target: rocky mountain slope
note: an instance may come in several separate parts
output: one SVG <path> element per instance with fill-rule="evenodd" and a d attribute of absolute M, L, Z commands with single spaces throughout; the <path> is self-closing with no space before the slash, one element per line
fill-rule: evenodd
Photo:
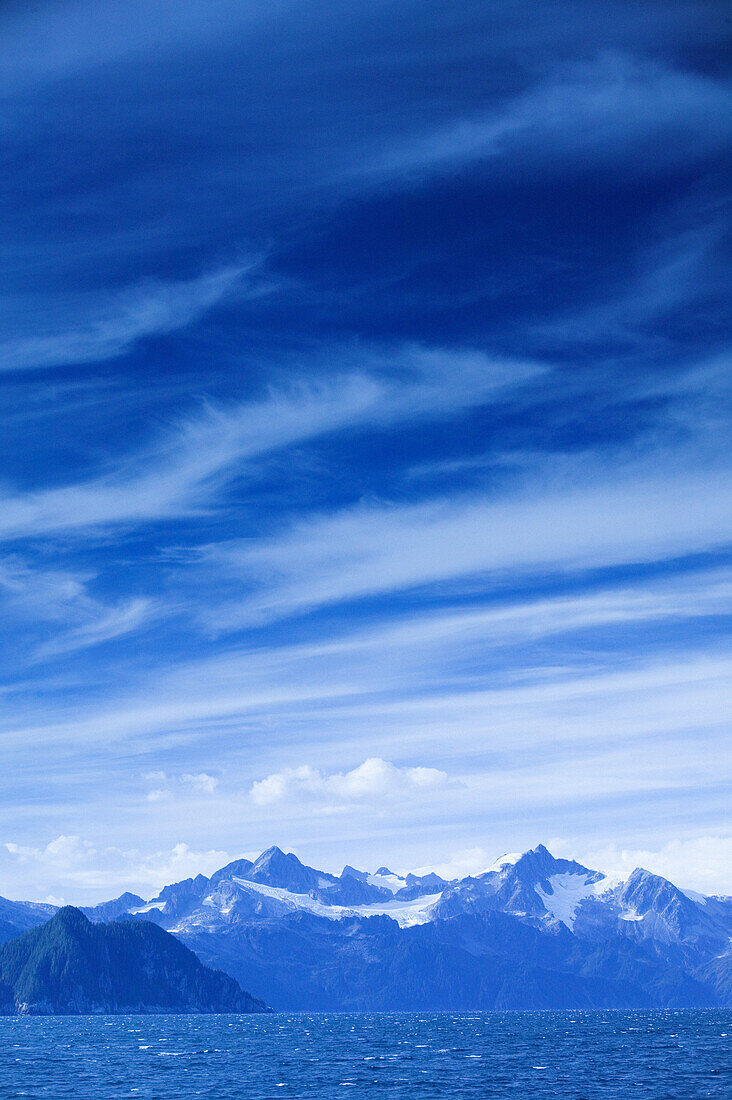
<path fill-rule="evenodd" d="M 93 925 L 78 909 L 67 907 L 60 909 L 50 921 L 0 946 L 0 1011 L 6 1014 L 85 1014 L 98 1013 L 267 1012 L 266 1006 L 243 991 L 231 976 L 205 967 L 196 956 L 174 937 L 150 923 L 127 921 Z"/>
<path fill-rule="evenodd" d="M 0 896 L 0 944 L 16 937 L 24 932 L 45 922 L 51 918 L 56 911 L 57 907 L 50 904 L 19 901 L 12 901 Z"/>

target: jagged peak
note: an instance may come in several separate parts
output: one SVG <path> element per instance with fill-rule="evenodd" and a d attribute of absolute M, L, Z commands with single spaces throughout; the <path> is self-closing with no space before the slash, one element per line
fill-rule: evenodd
<path fill-rule="evenodd" d="M 185 894 L 191 894 L 196 895 L 202 893 L 209 884 L 209 879 L 205 876 L 200 874 L 193 878 L 188 878 L 166 886 L 158 894 L 152 901 L 164 901 L 176 895 Z"/>
<path fill-rule="evenodd" d="M 522 853 L 508 853 L 498 858 L 487 871 L 477 877 L 479 881 L 504 879 L 508 881 L 517 879 L 527 886 L 541 882 L 546 882 L 553 876 L 559 874 L 593 875 L 596 881 L 605 877 L 601 872 L 595 871 L 575 861 L 555 857 L 544 844 L 538 844 L 535 848 L 529 849 Z"/>
<path fill-rule="evenodd" d="M 628 877 L 624 885 L 626 890 L 631 889 L 642 883 L 652 883 L 660 887 L 666 886 L 680 893 L 677 888 L 671 881 L 656 873 L 652 872 L 645 868 L 639 866 L 634 869 Z"/>
<path fill-rule="evenodd" d="M 597 873 L 574 860 L 569 860 L 555 857 L 544 844 L 540 844 L 524 853 L 515 865 L 517 869 L 526 867 L 539 871 L 545 870 L 555 873 L 559 870 L 580 874 Z"/>
<path fill-rule="evenodd" d="M 251 881 L 284 888 L 297 893 L 306 893 L 338 881 L 335 876 L 305 865 L 292 853 L 286 853 L 275 846 L 266 850 L 254 863 L 251 869 L 242 876 Z"/>
<path fill-rule="evenodd" d="M 628 878 L 627 882 L 636 881 L 644 878 L 657 880 L 665 882 L 670 881 L 665 879 L 661 876 L 645 868 L 638 866 L 631 873 Z"/>
<path fill-rule="evenodd" d="M 238 875 L 242 877 L 253 867 L 253 861 L 243 857 L 242 858 L 232 861 L 212 874 L 209 880 L 209 885 L 213 888 L 222 880 Z"/>
<path fill-rule="evenodd" d="M 447 880 L 444 879 L 435 872 L 431 871 L 424 875 L 415 875 L 409 872 L 404 880 L 408 886 L 416 884 L 444 884 Z"/>
<path fill-rule="evenodd" d="M 669 880 L 642 867 L 636 867 L 624 884 L 622 890 L 622 897 L 628 898 L 644 891 L 644 888 L 654 891 L 655 895 L 664 894 L 678 900 L 681 905 L 694 904 L 682 890 Z"/>
<path fill-rule="evenodd" d="M 345 865 L 341 873 L 341 879 L 346 878 L 352 878 L 358 881 L 367 881 L 368 877 L 367 872 L 362 871 L 350 865 Z"/>
<path fill-rule="evenodd" d="M 299 859 L 292 853 L 285 853 L 277 846 L 272 846 L 260 854 L 260 855 L 254 862 L 253 867 L 258 868 L 266 866 L 274 861 L 279 862 L 282 860 L 294 861 L 301 865 Z"/>
<path fill-rule="evenodd" d="M 532 859 L 537 862 L 544 863 L 565 862 L 556 858 L 544 844 L 540 843 L 535 848 L 529 849 L 523 853 L 518 862 Z"/>

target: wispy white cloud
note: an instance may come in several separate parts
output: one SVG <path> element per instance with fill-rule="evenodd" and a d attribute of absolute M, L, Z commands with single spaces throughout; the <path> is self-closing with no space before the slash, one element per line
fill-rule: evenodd
<path fill-rule="evenodd" d="M 634 155 L 642 142 L 654 141 L 654 156 L 666 160 L 684 159 L 724 143 L 730 136 L 729 89 L 711 78 L 608 50 L 593 59 L 561 69 L 515 99 L 404 141 L 363 160 L 358 171 L 380 175 L 418 171 L 441 171 L 459 168 L 468 162 L 490 157 L 546 158 L 558 165 L 577 155 L 617 165 L 619 157 Z M 677 138 L 684 134 L 683 150 Z"/>
<path fill-rule="evenodd" d="M 71 0 L 61 6 L 51 5 L 41 11 L 21 5 L 5 13 L 4 28 L 8 45 L 3 74 L 10 87 L 17 89 L 32 84 L 76 75 L 94 67 L 137 55 L 175 53 L 194 41 L 198 50 L 202 43 L 235 34 L 239 38 L 246 30 L 272 18 L 280 3 L 264 10 L 261 5 L 240 0 L 187 0 L 183 3 L 166 0 L 129 0 L 122 6 L 112 0 L 100 0 L 91 11 L 82 0 Z"/>
<path fill-rule="evenodd" d="M 13 728 L 24 742 L 33 736 L 79 743 L 110 742 L 165 730 L 198 729 L 201 738 L 219 723 L 269 716 L 284 730 L 295 715 L 325 730 L 347 724 L 353 731 L 370 727 L 431 732 L 448 728 L 451 707 L 467 742 L 485 728 L 489 710 L 494 739 L 503 740 L 504 720 L 508 739 L 524 730 L 529 739 L 540 735 L 542 720 L 552 738 L 562 726 L 560 713 L 550 722 L 546 708 L 585 697 L 588 714 L 598 708 L 592 729 L 623 723 L 609 713 L 616 702 L 628 711 L 629 729 L 638 733 L 644 720 L 662 707 L 665 694 L 671 695 L 656 728 L 667 718 L 672 729 L 696 708 L 700 722 L 720 714 L 719 689 L 711 689 L 711 681 L 729 674 L 727 663 L 712 649 L 708 654 L 689 647 L 694 636 L 657 663 L 644 652 L 629 654 L 613 673 L 615 654 L 604 654 L 602 642 L 608 631 L 728 614 L 732 603 L 729 575 L 717 570 L 618 588 L 609 588 L 571 596 L 535 597 L 476 608 L 423 611 L 303 644 L 264 648 L 230 647 L 214 656 L 137 674 L 127 693 L 117 690 L 93 710 L 76 706 L 73 718 L 39 724 L 26 703 L 21 722 L 6 708 L 4 719 L 6 745 L 11 744 Z M 573 659 L 565 652 L 565 666 L 526 667 L 525 645 L 562 634 L 583 637 L 582 651 Z M 511 657 L 509 647 L 517 647 L 518 656 Z M 689 704 L 679 703 L 688 692 Z"/>
<path fill-rule="evenodd" d="M 100 362 L 125 354 L 141 338 L 169 333 L 183 328 L 200 317 L 232 291 L 255 266 L 251 264 L 229 266 L 193 279 L 176 283 L 148 282 L 105 297 L 74 303 L 63 302 L 56 311 L 46 303 L 46 322 L 57 311 L 64 319 L 55 329 L 38 334 L 39 322 L 34 314 L 34 335 L 6 336 L 0 343 L 0 371 L 30 370 L 63 365 Z M 76 321 L 70 320 L 75 313 L 79 315 Z"/>
<path fill-rule="evenodd" d="M 0 600 L 4 609 L 42 621 L 64 620 L 70 616 L 70 609 L 86 608 L 89 603 L 87 584 L 91 577 L 90 572 L 77 569 L 47 568 L 33 565 L 19 555 L 7 555 L 0 559 Z"/>
<path fill-rule="evenodd" d="M 208 408 L 198 417 L 187 420 L 148 451 L 120 463 L 120 468 L 110 475 L 53 489 L 44 489 L 19 495 L 3 494 L 0 537 L 20 537 L 62 530 L 69 531 L 104 525 L 158 521 L 193 513 L 209 505 L 225 481 L 233 476 L 237 463 L 333 428 L 360 411 L 374 397 L 370 383 L 354 380 L 340 387 L 304 389 L 299 395 L 282 395 L 254 404 L 227 410 Z"/>
<path fill-rule="evenodd" d="M 101 610 L 97 617 L 74 629 L 63 632 L 37 647 L 31 659 L 35 661 L 42 661 L 111 641 L 137 631 L 142 627 L 150 624 L 161 612 L 161 605 L 147 598 L 134 598 L 107 610 Z"/>
<path fill-rule="evenodd" d="M 209 619 L 221 629 L 279 618 L 342 601 L 463 579 L 487 572 L 582 568 L 652 561 L 679 554 L 707 551 L 727 545 L 732 527 L 732 494 L 723 487 L 729 483 L 726 467 L 691 473 L 673 463 L 661 474 L 650 463 L 634 472 L 621 469 L 588 477 L 578 462 L 575 485 L 542 486 L 539 491 L 525 490 L 509 497 L 457 496 L 417 504 L 397 505 L 367 504 L 298 522 L 275 538 L 210 548 L 209 557 L 235 577 L 253 593 L 227 609 L 213 610 Z"/>
<path fill-rule="evenodd" d="M 181 776 L 181 782 L 190 785 L 194 790 L 205 793 L 210 794 L 214 793 L 218 785 L 218 779 L 204 771 L 199 773 L 186 773 Z"/>
<path fill-rule="evenodd" d="M 28 560 L 18 555 L 8 555 L 0 560 L 0 621 L 8 638 L 15 636 L 22 640 L 20 647 L 16 646 L 15 660 L 25 664 L 32 664 L 65 654 L 88 648 L 132 633 L 149 624 L 163 612 L 160 603 L 149 598 L 137 597 L 110 604 L 92 596 L 90 586 L 95 579 L 94 572 L 48 567 Z M 45 640 L 38 644 L 36 640 L 40 633 Z"/>
<path fill-rule="evenodd" d="M 629 263 L 624 283 L 611 292 L 605 287 L 600 288 L 601 298 L 572 311 L 562 313 L 531 327 L 533 333 L 583 345 L 599 344 L 606 347 L 609 340 L 636 340 L 646 349 L 669 338 L 661 331 L 654 333 L 648 330 L 660 320 L 683 308 L 691 309 L 711 293 L 719 293 L 719 264 L 715 262 L 715 253 L 722 245 L 727 230 L 713 211 L 704 222 L 695 208 L 693 215 L 694 227 L 683 231 L 668 229 L 663 239 L 645 247 L 639 257 Z M 636 386 L 649 383 L 640 371 Z M 673 385 L 667 377 L 663 382 L 667 394 Z M 686 381 L 695 372 L 681 372 Z"/>
<path fill-rule="evenodd" d="M 195 816 L 197 834 L 237 853 L 243 835 L 251 847 L 308 843 L 353 862 L 360 852 L 379 852 L 379 861 L 404 866 L 451 862 L 452 852 L 470 843 L 492 853 L 560 835 L 612 835 L 618 844 L 636 847 L 666 820 L 694 801 L 694 829 L 719 830 L 727 808 L 720 781 L 729 766 L 726 703 L 732 683 L 732 666 L 725 653 L 713 647 L 706 629 L 683 632 L 683 639 L 664 651 L 617 648 L 617 627 L 635 631 L 642 623 L 683 622 L 687 604 L 729 610 L 729 589 L 720 574 L 706 599 L 701 576 L 653 583 L 647 592 L 608 593 L 605 618 L 596 592 L 582 612 L 581 599 L 529 599 L 518 608 L 474 609 L 415 615 L 319 643 L 226 651 L 216 657 L 150 673 L 127 690 L 57 708 L 52 719 L 27 701 L 3 708 L 3 744 L 9 770 L 38 743 L 53 761 L 83 761 L 84 775 L 109 765 L 124 772 L 142 757 L 167 761 L 116 799 L 123 809 L 117 833 L 133 821 L 140 832 L 154 832 L 160 846 L 172 845 Z M 93 785 L 83 799 L 85 825 L 110 844 L 106 796 Z M 531 667 L 525 641 L 562 627 L 573 630 L 560 662 L 557 647 L 538 647 Z M 199 774 L 221 776 L 213 797 L 180 779 Z M 431 786 L 420 789 L 409 769 L 425 766 Z M 5 830 L 20 827 L 17 810 L 6 818 Z M 147 802 L 149 791 L 166 791 L 170 796 Z M 635 806 L 632 822 L 625 822 L 623 807 Z M 607 632 L 611 639 L 607 652 L 598 642 Z M 337 837 L 328 821 L 338 814 Z M 373 762 L 354 769 L 353 760 Z"/>
<path fill-rule="evenodd" d="M 683 622 L 689 619 L 728 615 L 732 610 L 732 578 L 725 568 L 711 568 L 683 576 L 664 577 L 638 585 L 603 587 L 569 595 L 505 598 L 492 604 L 459 609 L 450 607 L 398 615 L 359 630 L 348 631 L 325 642 L 295 647 L 278 647 L 265 654 L 252 655 L 252 669 L 268 665 L 280 669 L 291 662 L 364 661 L 370 656 L 399 654 L 398 667 L 404 668 L 408 652 L 423 653 L 429 649 L 441 650 L 439 660 L 444 662 L 447 649 L 467 653 L 470 645 L 499 649 L 559 635 L 626 627 L 635 628 L 667 620 Z M 235 649 L 230 660 L 237 666 L 239 658 Z"/>
<path fill-rule="evenodd" d="M 138 686 L 139 697 L 118 697 L 69 717 L 66 729 L 47 725 L 20 730 L 23 754 L 40 739 L 50 759 L 59 759 L 60 736 L 86 772 L 103 761 L 133 761 L 139 753 L 162 749 L 178 766 L 144 773 L 145 791 L 167 792 L 148 802 L 139 790 L 116 795 L 122 818 L 171 847 L 195 813 L 196 831 L 237 854 L 242 835 L 252 847 L 304 842 L 339 852 L 351 862 L 367 849 L 399 867 L 452 862 L 441 838 L 473 838 L 474 845 L 495 856 L 505 845 L 524 846 L 570 831 L 614 836 L 621 845 L 659 829 L 659 804 L 668 812 L 683 806 L 693 790 L 712 832 L 724 818 L 725 798 L 718 788 L 729 762 L 723 736 L 732 669 L 723 655 L 677 655 L 675 660 L 623 660 L 621 667 L 514 669 L 501 669 L 497 679 L 484 667 L 455 675 L 464 658 L 481 663 L 470 634 L 453 636 L 456 666 L 405 632 L 399 649 L 355 651 L 330 667 L 326 650 L 263 656 L 258 670 L 256 652 L 222 656 L 219 669 L 211 660 Z M 97 839 L 88 882 L 111 866 L 103 850 L 111 844 L 106 790 L 85 799 L 84 820 Z M 214 777 L 204 764 L 223 776 L 212 797 L 184 777 Z M 617 814 L 630 801 L 648 808 L 620 828 Z M 69 882 L 60 871 L 46 887 L 68 895 Z M 305 741 L 310 763 L 297 767 L 288 762 Z M 13 768 L 15 735 L 5 726 L 6 759 Z M 128 887 L 133 879 L 124 865 L 114 881 L 114 889 Z M 21 827 L 16 811 L 3 827 L 6 836 Z M 340 816 L 337 840 L 328 821 L 334 812 Z M 270 814 L 261 811 L 276 807 L 275 834 Z M 88 879 L 74 878 L 75 891 Z M 442 655 L 451 647 L 446 633 Z"/>
<path fill-rule="evenodd" d="M 178 794 L 185 795 L 191 791 L 200 794 L 213 795 L 219 784 L 218 778 L 206 772 L 186 773 L 174 775 L 159 770 L 144 773 L 142 778 L 147 784 L 151 783 L 156 784 L 146 795 L 146 801 L 151 802 L 171 801 Z"/>
<path fill-rule="evenodd" d="M 730 669 L 721 634 L 731 605 L 729 577 L 708 563 L 730 539 L 729 362 L 710 361 L 723 326 L 719 164 L 730 139 L 729 89 L 711 65 L 720 30 L 693 1 L 636 11 L 558 0 L 559 17 L 528 21 L 520 4 L 492 5 L 348 5 L 324 37 L 307 4 L 240 0 L 69 0 L 62 4 L 5 6 L 2 130 L 10 145 L 6 189 L 18 201 L 8 228 L 7 291 L 0 306 L 3 454 L 0 541 L 17 554 L 0 560 L 2 791 L 0 837 L 27 850 L 0 851 L 3 881 L 22 868 L 35 896 L 73 892 L 125 888 L 154 864 L 169 881 L 215 849 L 295 844 L 354 860 L 365 850 L 405 868 L 428 861 L 479 869 L 482 855 L 559 836 L 612 836 L 620 850 L 660 852 L 669 837 L 716 836 L 722 816 Z M 554 363 L 532 362 L 527 349 L 550 347 Z M 407 51 L 398 46 L 413 15 L 420 23 Z M 158 368 L 141 382 L 140 363 L 150 351 Z M 348 74 L 341 63 L 350 50 L 363 62 Z M 252 110 L 239 109 L 243 73 Z"/>
<path fill-rule="evenodd" d="M 19 537 L 109 525 L 159 521 L 191 514 L 211 506 L 229 480 L 242 473 L 242 465 L 277 450 L 339 430 L 437 418 L 456 408 L 483 403 L 542 371 L 538 364 L 506 362 L 475 353 L 447 353 L 411 347 L 395 348 L 390 358 L 367 352 L 360 368 L 328 378 L 325 372 L 308 383 L 294 382 L 257 400 L 227 407 L 206 406 L 198 416 L 191 416 L 143 451 L 120 459 L 112 472 L 70 485 L 15 494 L 6 491 L 0 495 L 0 538 Z"/>

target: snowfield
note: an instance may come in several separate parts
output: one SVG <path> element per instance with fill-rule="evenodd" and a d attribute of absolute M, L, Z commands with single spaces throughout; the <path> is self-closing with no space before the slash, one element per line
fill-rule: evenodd
<path fill-rule="evenodd" d="M 593 897 L 599 897 L 610 892 L 619 883 L 606 877 L 595 882 L 587 881 L 594 876 L 569 872 L 552 876 L 548 881 L 553 893 L 546 893 L 539 884 L 534 888 L 552 917 L 561 922 L 572 931 L 577 911 L 582 902 Z M 628 919 L 641 919 L 632 917 Z"/>
<path fill-rule="evenodd" d="M 442 896 L 441 892 L 408 901 L 396 901 L 357 906 L 330 905 L 308 895 L 292 893 L 282 888 L 270 886 L 235 877 L 233 881 L 243 889 L 278 901 L 286 907 L 295 910 L 305 910 L 316 915 L 333 920 L 339 920 L 345 917 L 364 917 L 385 915 L 393 919 L 402 927 L 406 927 L 426 923 L 431 919 L 431 908 Z"/>

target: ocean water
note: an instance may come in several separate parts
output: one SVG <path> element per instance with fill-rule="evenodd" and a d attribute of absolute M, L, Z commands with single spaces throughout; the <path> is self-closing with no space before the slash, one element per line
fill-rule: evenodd
<path fill-rule="evenodd" d="M 732 1012 L 723 1010 L 643 1012 L 286 1014 L 267 1016 L 155 1016 L 36 1018 L 0 1018 L 0 1097 L 87 1097 L 91 1098 L 152 1097 L 156 1099 L 197 1097 L 257 1100 L 308 1096 L 319 1099 L 372 1097 L 416 1100 L 506 1097 L 639 1100 L 694 1100 L 705 1097 L 732 1097 L 730 1054 Z"/>

